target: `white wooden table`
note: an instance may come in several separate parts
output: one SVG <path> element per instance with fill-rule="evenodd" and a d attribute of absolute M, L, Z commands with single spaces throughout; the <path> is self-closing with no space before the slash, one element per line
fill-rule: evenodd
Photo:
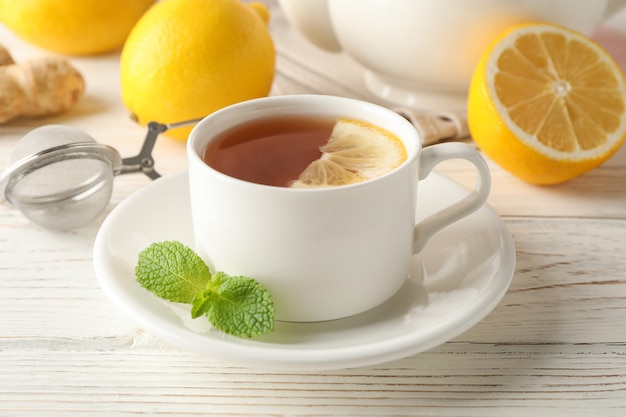
<path fill-rule="evenodd" d="M 488 204 L 503 218 L 514 239 L 517 251 L 517 267 L 510 289 L 496 309 L 475 327 L 453 340 L 427 352 L 378 366 L 329 372 L 290 372 L 252 369 L 183 351 L 153 337 L 128 320 L 105 296 L 96 279 L 92 263 L 93 242 L 102 220 L 119 202 L 151 182 L 141 174 L 116 177 L 113 199 L 106 212 L 96 222 L 73 233 L 57 234 L 33 226 L 15 210 L 0 208 L 0 416 L 268 415 L 312 416 L 324 415 L 551 416 L 626 416 L 626 147 L 602 167 L 569 183 L 553 187 L 536 187 L 520 182 L 490 162 L 494 187 Z M 87 96 L 66 115 L 43 120 L 19 119 L 0 127 L 0 169 L 4 168 L 12 148 L 21 136 L 38 125 L 60 123 L 83 129 L 99 141 L 116 147 L 124 157 L 137 154 L 145 130 L 130 121 L 119 97 L 118 53 L 103 56 L 71 59 L 87 78 Z M 364 89 L 359 65 L 342 55 L 327 54 L 312 47 L 288 26 L 274 1 L 271 26 L 278 52 L 277 75 L 272 94 L 321 93 L 378 101 Z M 183 143 L 164 138 L 159 140 L 154 153 L 158 169 L 164 176 L 186 168 Z M 47 53 L 21 41 L 0 26 L 0 39 L 19 60 Z M 438 171 L 468 188 L 474 184 L 470 168 L 449 163 Z M 626 43 L 604 40 L 626 68 Z"/>

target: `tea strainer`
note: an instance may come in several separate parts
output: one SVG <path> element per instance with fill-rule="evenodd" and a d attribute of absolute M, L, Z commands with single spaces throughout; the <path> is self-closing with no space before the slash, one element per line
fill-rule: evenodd
<path fill-rule="evenodd" d="M 173 128 L 195 123 L 202 119 L 196 119 L 177 123 L 165 124 L 154 122 L 148 124 L 146 137 L 138 155 L 123 159 L 117 150 L 107 145 L 97 143 L 89 134 L 69 126 L 49 125 L 34 129 L 19 140 L 11 155 L 8 167 L 0 177 L 0 203 L 15 207 L 32 222 L 44 228 L 57 231 L 67 231 L 83 226 L 95 219 L 108 205 L 112 193 L 114 176 L 129 173 L 142 172 L 152 179 L 161 177 L 154 168 L 152 151 L 159 134 Z"/>

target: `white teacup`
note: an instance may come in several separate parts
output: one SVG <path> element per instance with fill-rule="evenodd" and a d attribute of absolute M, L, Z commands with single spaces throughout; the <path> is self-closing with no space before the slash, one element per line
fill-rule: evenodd
<path fill-rule="evenodd" d="M 262 282 L 273 295 L 278 321 L 323 321 L 351 316 L 373 308 L 387 300 L 403 286 L 409 275 L 412 255 L 420 251 L 435 232 L 481 207 L 487 199 L 490 189 L 490 173 L 482 157 L 470 146 L 460 143 L 445 143 L 422 149 L 420 133 L 406 119 L 391 110 L 369 103 L 346 98 L 316 95 L 292 95 L 263 98 L 236 104 L 213 113 L 198 123 L 189 136 L 188 149 L 191 207 L 196 250 L 208 263 L 212 271 L 223 271 L 230 275 L 245 275 Z M 278 115 L 306 115 L 363 120 L 391 132 L 401 139 L 409 157 L 400 167 L 380 177 L 351 185 L 311 189 L 299 189 L 262 185 L 233 178 L 210 167 L 203 160 L 204 151 L 223 131 L 248 121 Z M 473 163 L 478 173 L 476 189 L 457 202 L 415 225 L 418 180 L 424 179 L 439 162 L 453 158 L 461 158 Z"/>
<path fill-rule="evenodd" d="M 317 46 L 329 51 L 343 51 L 365 67 L 365 84 L 374 94 L 395 104 L 421 109 L 463 112 L 466 107 L 466 97 L 472 73 L 482 53 L 498 34 L 511 25 L 531 21 L 548 21 L 572 28 L 588 35 L 609 15 L 626 4 L 624 0 L 387 0 L 278 0 L 291 25 Z"/>

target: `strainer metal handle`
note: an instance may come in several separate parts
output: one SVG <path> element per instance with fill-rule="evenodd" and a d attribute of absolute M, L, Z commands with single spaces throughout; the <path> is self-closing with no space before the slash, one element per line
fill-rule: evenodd
<path fill-rule="evenodd" d="M 140 151 L 136 156 L 124 158 L 121 165 L 115 171 L 116 175 L 131 173 L 142 172 L 152 179 L 156 179 L 161 176 L 154 168 L 155 162 L 152 155 L 152 151 L 155 145 L 158 135 L 170 129 L 198 123 L 203 118 L 198 118 L 174 123 L 166 124 L 155 122 L 148 123 L 147 128 L 147 133 Z"/>

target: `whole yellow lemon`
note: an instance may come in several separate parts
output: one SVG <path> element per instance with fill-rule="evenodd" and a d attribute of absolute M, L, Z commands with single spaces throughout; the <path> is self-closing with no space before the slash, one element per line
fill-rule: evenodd
<path fill-rule="evenodd" d="M 275 73 L 275 51 L 272 39 L 267 27 L 269 13 L 266 7 L 259 3 L 245 4 L 238 0 L 162 0 L 146 13 L 134 27 L 122 50 L 120 66 L 122 97 L 124 103 L 142 126 L 154 120 L 163 123 L 174 123 L 202 117 L 228 105 L 269 94 Z M 185 141 L 192 126 L 170 129 L 165 135 Z"/>
<path fill-rule="evenodd" d="M 44 49 L 68 55 L 88 55 L 108 52 L 121 48 L 132 28 L 139 18 L 154 4 L 155 0 L 23 0 L 0 0 L 0 20 L 16 34 L 25 40 Z"/>

